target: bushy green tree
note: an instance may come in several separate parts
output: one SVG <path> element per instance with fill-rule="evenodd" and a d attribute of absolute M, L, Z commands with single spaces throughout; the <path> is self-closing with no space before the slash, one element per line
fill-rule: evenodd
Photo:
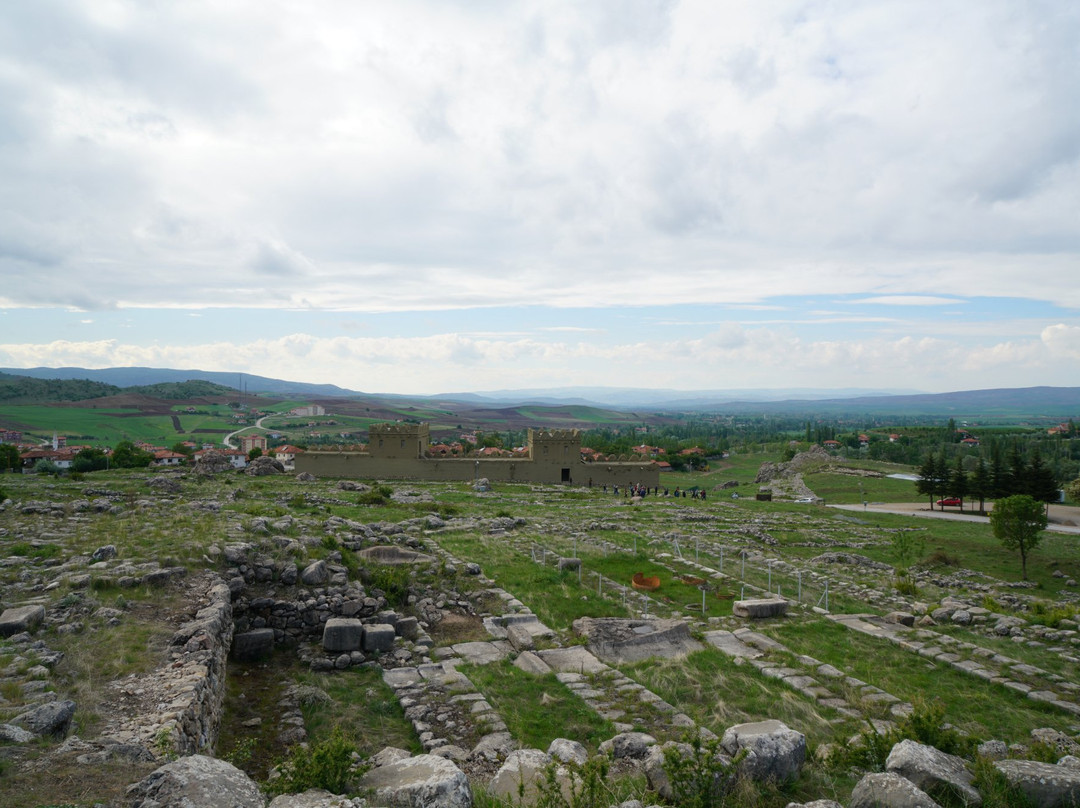
<path fill-rule="evenodd" d="M 149 465 L 153 458 L 149 453 L 136 447 L 131 441 L 120 441 L 113 450 L 111 462 L 114 467 L 123 468 L 144 468 Z"/>
<path fill-rule="evenodd" d="M 87 448 L 82 450 L 75 456 L 71 467 L 74 472 L 83 473 L 93 471 L 107 469 L 109 461 L 103 450 L 94 448 Z"/>
<path fill-rule="evenodd" d="M 1026 567 L 1027 556 L 1040 542 L 1048 521 L 1044 505 L 1027 494 L 1009 496 L 996 502 L 990 514 L 990 521 L 994 534 L 1006 549 L 1019 551 L 1021 556 L 1023 580 L 1027 580 Z"/>
<path fill-rule="evenodd" d="M 0 444 L 0 471 L 9 471 L 19 468 L 21 464 L 20 454 L 16 446 L 9 444 Z"/>

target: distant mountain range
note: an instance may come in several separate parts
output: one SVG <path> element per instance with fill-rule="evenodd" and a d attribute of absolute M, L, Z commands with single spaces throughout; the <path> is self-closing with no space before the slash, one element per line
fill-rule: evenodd
<path fill-rule="evenodd" d="M 252 374 L 136 367 L 98 369 L 41 367 L 28 369 L 0 368 L 0 373 L 42 379 L 90 380 L 124 388 L 201 380 L 248 393 L 311 400 L 342 398 L 424 402 L 458 402 L 476 407 L 519 407 L 531 405 L 549 407 L 582 406 L 627 410 L 674 413 L 685 412 L 747 413 L 781 415 L 920 415 L 954 417 L 1024 416 L 1050 418 L 1080 417 L 1080 387 L 1009 388 L 930 394 L 901 390 L 871 390 L 856 388 L 829 390 L 800 388 L 687 391 L 633 388 L 575 387 L 448 393 L 435 396 L 377 395 L 330 385 L 287 381 Z"/>

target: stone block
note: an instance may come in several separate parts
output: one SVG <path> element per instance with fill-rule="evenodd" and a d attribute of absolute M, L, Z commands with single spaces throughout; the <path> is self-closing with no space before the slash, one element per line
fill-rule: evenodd
<path fill-rule="evenodd" d="M 533 650 L 535 645 L 532 635 L 526 628 L 520 625 L 509 625 L 506 630 L 506 638 L 514 649 L 519 652 Z"/>
<path fill-rule="evenodd" d="M 364 626 L 363 631 L 362 649 L 366 652 L 379 653 L 392 650 L 396 633 L 394 626 L 386 624 L 373 624 Z"/>
<path fill-rule="evenodd" d="M 243 661 L 259 659 L 270 654 L 274 646 L 275 636 L 273 628 L 262 628 L 235 634 L 231 651 L 234 659 Z"/>
<path fill-rule="evenodd" d="M 0 616 L 0 636 L 8 637 L 25 632 L 31 632 L 41 624 L 45 617 L 45 608 L 39 605 L 6 608 Z"/>
<path fill-rule="evenodd" d="M 329 652 L 348 652 L 361 649 L 364 635 L 364 628 L 360 620 L 351 618 L 332 618 L 326 621 L 323 633 L 323 649 Z"/>
<path fill-rule="evenodd" d="M 777 598 L 753 599 L 734 601 L 733 606 L 733 614 L 738 617 L 757 619 L 780 617 L 786 615 L 788 604 L 786 600 Z"/>
<path fill-rule="evenodd" d="M 398 619 L 395 625 L 395 629 L 398 635 L 410 641 L 416 641 L 420 636 L 419 622 L 417 618 L 411 616 L 409 617 L 402 617 Z"/>

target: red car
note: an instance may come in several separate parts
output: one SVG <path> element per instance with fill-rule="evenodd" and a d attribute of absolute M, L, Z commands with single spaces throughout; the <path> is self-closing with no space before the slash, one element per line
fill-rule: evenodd
<path fill-rule="evenodd" d="M 962 502 L 961 499 L 953 497 L 946 498 L 940 499 L 935 503 L 939 506 L 960 506 Z"/>

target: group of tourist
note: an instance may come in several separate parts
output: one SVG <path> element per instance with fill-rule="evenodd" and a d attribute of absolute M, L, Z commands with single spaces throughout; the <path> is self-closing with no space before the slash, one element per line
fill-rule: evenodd
<path fill-rule="evenodd" d="M 615 496 L 622 494 L 623 498 L 636 497 L 644 497 L 650 495 L 668 497 L 668 496 L 706 500 L 706 494 L 705 489 L 680 490 L 677 486 L 672 492 L 666 487 L 650 487 L 634 483 L 621 487 L 617 484 L 612 486 L 612 491 Z M 602 488 L 605 493 L 609 490 L 605 483 Z"/>

